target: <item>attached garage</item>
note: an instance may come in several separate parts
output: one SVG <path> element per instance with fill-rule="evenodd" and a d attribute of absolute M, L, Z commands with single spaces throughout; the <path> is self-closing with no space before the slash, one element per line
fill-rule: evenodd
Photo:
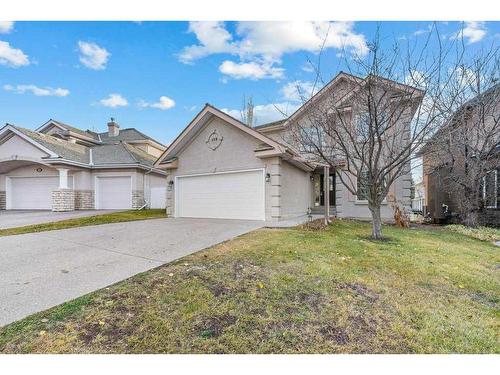
<path fill-rule="evenodd" d="M 132 180 L 131 176 L 96 176 L 96 181 L 95 192 L 96 196 L 95 201 L 96 205 L 96 209 L 127 209 L 132 207 Z"/>
<path fill-rule="evenodd" d="M 265 220 L 265 196 L 264 169 L 236 171 L 187 176 L 177 176 L 175 184 L 176 200 L 175 198 L 176 217 L 207 218 L 232 219 L 259 220 Z"/>
<path fill-rule="evenodd" d="M 45 176 L 41 177 L 7 177 L 6 184 L 6 209 L 30 209 L 50 210 L 52 207 L 52 191 L 57 189 L 59 185 L 59 177 L 55 176 Z M 71 176 L 68 179 L 69 188 L 73 187 Z"/>

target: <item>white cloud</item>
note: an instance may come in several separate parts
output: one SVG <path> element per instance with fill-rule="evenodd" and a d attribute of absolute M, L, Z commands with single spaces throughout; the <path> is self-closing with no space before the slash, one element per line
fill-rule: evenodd
<path fill-rule="evenodd" d="M 292 104 L 284 102 L 282 103 L 277 103 L 261 105 L 254 105 L 254 120 L 256 125 L 258 125 L 284 119 L 293 113 L 301 104 Z M 241 110 L 223 108 L 222 111 L 232 116 L 241 121 L 242 117 Z"/>
<path fill-rule="evenodd" d="M 14 22 L 12 21 L 0 21 L 0 34 L 6 34 L 10 33 L 13 29 L 14 25 Z"/>
<path fill-rule="evenodd" d="M 200 22 L 190 22 L 189 27 L 189 32 L 194 33 L 198 40 L 199 44 L 185 47 L 179 57 L 181 62 L 186 63 L 191 63 L 196 59 L 215 53 L 220 53 L 233 52 L 234 46 L 230 43 L 232 39 L 232 35 L 225 29 L 223 22 L 205 21 Z"/>
<path fill-rule="evenodd" d="M 298 102 L 305 100 L 307 100 L 313 96 L 319 89 L 319 87 L 314 85 L 314 83 L 309 81 L 302 81 L 299 80 L 287 83 L 281 90 L 281 93 L 284 98 L 291 101 Z"/>
<path fill-rule="evenodd" d="M 40 87 L 31 84 L 29 85 L 18 85 L 14 86 L 10 85 L 4 85 L 3 90 L 15 92 L 21 94 L 25 94 L 23 93 L 30 92 L 36 96 L 51 96 L 64 97 L 69 95 L 70 91 L 67 89 L 62 88 Z"/>
<path fill-rule="evenodd" d="M 465 25 L 456 33 L 451 36 L 452 39 L 467 39 L 469 44 L 477 42 L 483 39 L 486 34 L 486 27 L 485 22 L 476 22 L 473 21 L 469 22 L 465 22 Z"/>
<path fill-rule="evenodd" d="M 253 80 L 267 78 L 274 78 L 272 79 L 282 78 L 283 76 L 284 68 L 274 67 L 269 63 L 260 63 L 255 61 L 251 62 L 243 62 L 237 63 L 232 61 L 226 60 L 219 67 L 219 71 L 224 74 L 229 76 L 235 79 L 251 79 Z"/>
<path fill-rule="evenodd" d="M 30 63 L 28 56 L 20 49 L 14 48 L 7 42 L 3 41 L 0 41 L 0 65 L 5 65 L 11 67 L 17 67 L 29 65 Z"/>
<path fill-rule="evenodd" d="M 111 94 L 106 98 L 100 100 L 100 104 L 104 106 L 114 108 L 119 107 L 128 106 L 128 102 L 126 98 L 125 98 L 119 94 L 113 93 L 115 94 Z"/>
<path fill-rule="evenodd" d="M 363 34 L 356 34 L 353 30 L 354 26 L 354 22 L 313 22 L 299 21 L 293 22 L 239 22 L 237 30 L 238 34 L 244 36 L 240 46 L 243 53 L 258 54 L 280 58 L 283 54 L 296 52 L 302 50 L 312 52 L 318 52 L 323 44 L 325 48 L 332 48 L 341 49 L 345 48 L 361 55 L 368 54 L 368 48 Z"/>
<path fill-rule="evenodd" d="M 433 27 L 433 25 L 432 24 L 428 24 L 426 28 L 422 28 L 417 30 L 414 32 L 413 31 L 413 36 L 418 36 L 424 34 L 430 33 L 432 31 Z"/>
<path fill-rule="evenodd" d="M 161 96 L 158 102 L 153 103 L 149 103 L 141 100 L 139 103 L 139 106 L 145 108 L 154 108 L 162 110 L 166 110 L 174 107 L 176 102 L 172 99 L 166 96 Z"/>
<path fill-rule="evenodd" d="M 259 56 L 272 60 L 279 59 L 283 54 L 301 51 L 318 52 L 324 42 L 326 48 L 348 49 L 361 55 L 366 55 L 369 51 L 363 34 L 357 34 L 353 31 L 354 23 L 350 22 L 308 22 L 304 21 L 290 22 L 267 22 L 263 21 L 239 22 L 237 26 L 236 35 L 240 38 L 234 41 L 234 36 L 227 30 L 223 22 L 202 22 L 190 22 L 189 31 L 195 34 L 199 43 L 185 48 L 180 55 L 181 62 L 189 62 L 211 54 L 222 53 L 230 53 L 241 56 Z"/>
<path fill-rule="evenodd" d="M 94 43 L 79 41 L 78 46 L 81 54 L 79 59 L 82 64 L 91 69 L 98 70 L 105 70 L 107 62 L 111 54 L 105 49 L 101 47 Z"/>
<path fill-rule="evenodd" d="M 196 60 L 212 54 L 228 53 L 239 57 L 240 63 L 231 63 L 240 65 L 247 69 L 255 69 L 255 64 L 262 65 L 266 64 L 267 70 L 280 77 L 283 75 L 284 70 L 274 66 L 281 64 L 281 59 L 284 54 L 305 51 L 315 53 L 319 52 L 321 47 L 345 50 L 360 56 L 365 56 L 368 52 L 368 47 L 364 35 L 354 32 L 354 22 L 274 22 L 237 22 L 236 30 L 233 34 L 229 32 L 223 22 L 190 22 L 189 31 L 196 35 L 199 43 L 184 48 L 178 57 L 182 63 L 192 63 Z M 256 74 L 249 74 L 246 78 L 257 79 Z M 260 78 L 269 78 L 269 74 L 265 74 Z M 243 65 L 254 63 L 253 66 Z"/>

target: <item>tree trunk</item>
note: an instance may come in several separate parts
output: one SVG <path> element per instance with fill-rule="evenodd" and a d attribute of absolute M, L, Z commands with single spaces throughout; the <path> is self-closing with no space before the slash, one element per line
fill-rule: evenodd
<path fill-rule="evenodd" d="M 382 232 L 381 227 L 382 223 L 381 220 L 380 205 L 369 205 L 369 207 L 372 217 L 372 238 L 377 240 L 382 239 Z"/>

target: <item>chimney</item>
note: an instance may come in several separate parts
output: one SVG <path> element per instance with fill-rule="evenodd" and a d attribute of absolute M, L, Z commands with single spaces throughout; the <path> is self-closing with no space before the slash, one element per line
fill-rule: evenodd
<path fill-rule="evenodd" d="M 112 117 L 111 116 L 111 121 L 107 123 L 108 127 L 108 133 L 109 137 L 113 137 L 118 136 L 119 132 L 119 127 L 118 123 L 116 123 L 114 118 Z"/>

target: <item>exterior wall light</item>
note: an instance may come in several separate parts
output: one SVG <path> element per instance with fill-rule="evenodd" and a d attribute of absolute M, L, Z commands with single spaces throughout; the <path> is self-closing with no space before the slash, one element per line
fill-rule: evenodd
<path fill-rule="evenodd" d="M 168 183 L 167 189 L 168 191 L 172 191 L 173 185 L 174 185 L 174 181 L 172 180 L 171 179 Z"/>
<path fill-rule="evenodd" d="M 266 173 L 265 177 L 265 181 L 268 182 L 270 182 L 271 181 L 271 177 L 270 173 Z"/>

